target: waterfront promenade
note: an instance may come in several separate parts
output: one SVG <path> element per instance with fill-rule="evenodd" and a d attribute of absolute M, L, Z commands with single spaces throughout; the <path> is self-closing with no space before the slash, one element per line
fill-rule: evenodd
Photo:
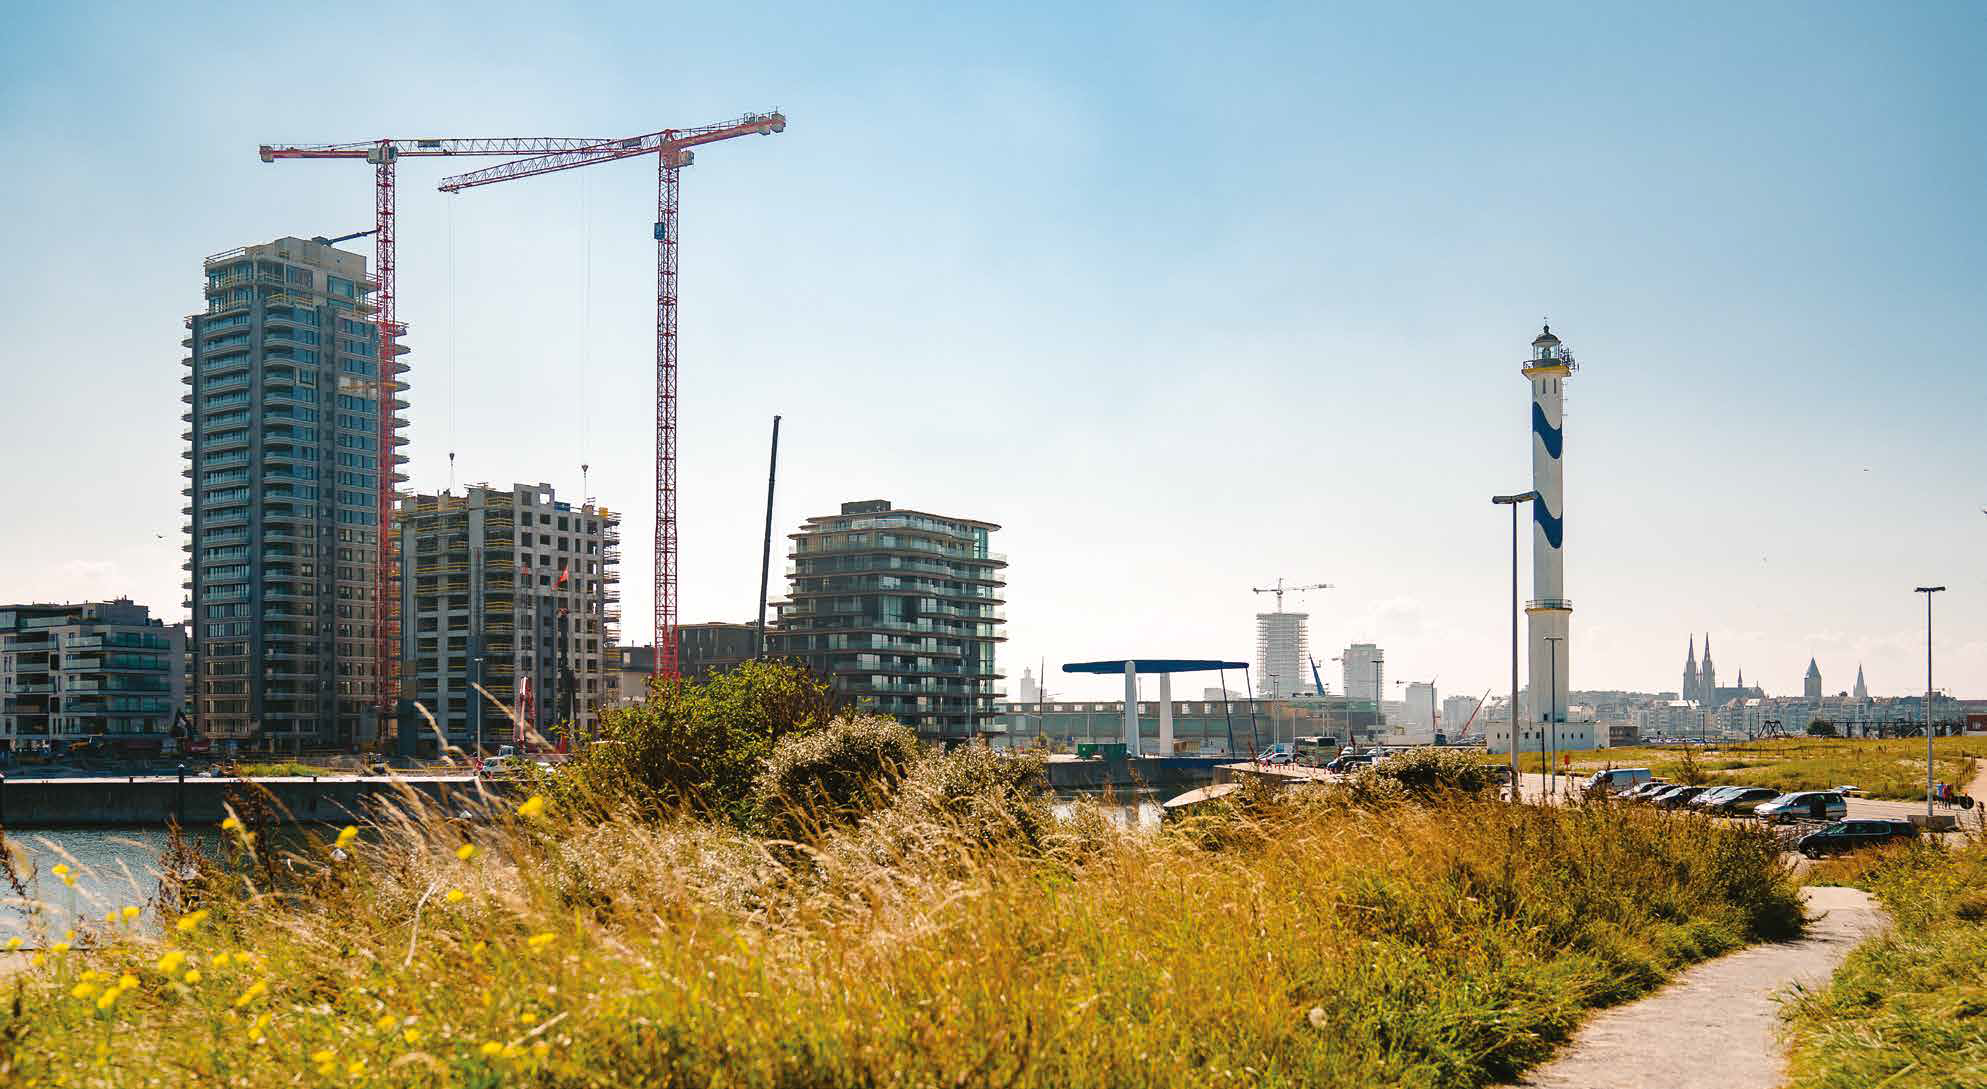
<path fill-rule="evenodd" d="M 372 800 L 409 791 L 434 799 L 474 798 L 480 790 L 500 791 L 502 786 L 464 774 L 438 774 L 258 777 L 254 778 L 174 775 L 27 777 L 11 775 L 0 781 L 0 825 L 8 829 L 163 826 L 173 819 L 183 824 L 216 823 L 226 817 L 226 806 L 258 795 L 271 805 L 278 820 L 290 823 L 348 822 L 360 818 Z"/>

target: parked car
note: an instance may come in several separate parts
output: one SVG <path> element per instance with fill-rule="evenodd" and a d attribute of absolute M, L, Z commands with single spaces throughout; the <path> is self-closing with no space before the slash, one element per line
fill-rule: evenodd
<path fill-rule="evenodd" d="M 1671 788 L 1676 785 L 1665 780 L 1654 778 L 1627 791 L 1621 796 L 1624 800 L 1637 801 L 1643 801 L 1657 793 Z"/>
<path fill-rule="evenodd" d="M 1604 793 L 1610 795 L 1619 795 L 1637 786 L 1652 781 L 1652 774 L 1649 768 L 1617 768 L 1597 771 L 1585 782 L 1584 789 L 1591 794 Z"/>
<path fill-rule="evenodd" d="M 1775 824 L 1801 820 L 1840 820 L 1846 816 L 1846 801 L 1842 795 L 1833 791 L 1803 791 L 1786 793 L 1757 806 L 1753 811 L 1754 815 Z"/>
<path fill-rule="evenodd" d="M 1283 765 L 1292 763 L 1294 758 L 1291 744 L 1278 742 L 1259 753 L 1255 758 L 1257 762 L 1275 765 Z"/>
<path fill-rule="evenodd" d="M 1837 821 L 1818 831 L 1802 836 L 1796 843 L 1796 848 L 1806 857 L 1813 858 L 1885 843 L 1914 839 L 1919 830 L 1907 821 L 1886 819 L 1858 819 Z"/>
<path fill-rule="evenodd" d="M 1778 797 L 1780 792 L 1771 788 L 1753 787 L 1743 787 L 1721 797 L 1703 807 L 1709 812 L 1725 815 L 1750 815 L 1760 806 Z"/>
<path fill-rule="evenodd" d="M 1651 805 L 1659 805 L 1666 799 L 1672 795 L 1687 788 L 1680 784 L 1672 784 L 1662 789 L 1639 797 L 1638 800 Z"/>
<path fill-rule="evenodd" d="M 1707 808 L 1722 799 L 1735 793 L 1744 788 L 1734 785 L 1721 785 L 1707 789 L 1691 800 L 1688 805 L 1693 808 Z"/>
<path fill-rule="evenodd" d="M 1654 803 L 1658 808 L 1667 809 L 1678 809 L 1708 789 L 1703 786 L 1683 786 L 1674 789 L 1658 797 Z"/>

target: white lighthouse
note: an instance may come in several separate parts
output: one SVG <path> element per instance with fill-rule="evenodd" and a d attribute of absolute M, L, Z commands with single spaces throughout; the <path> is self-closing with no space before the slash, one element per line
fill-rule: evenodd
<path fill-rule="evenodd" d="M 1522 371 L 1530 385 L 1534 500 L 1533 598 L 1528 604 L 1530 722 L 1547 725 L 1547 732 L 1556 735 L 1561 748 L 1590 748 L 1584 728 L 1565 728 L 1569 687 L 1568 637 L 1573 603 L 1565 595 L 1564 574 L 1565 515 L 1563 469 L 1563 383 L 1578 365 L 1547 325 L 1532 343 L 1532 352 Z"/>

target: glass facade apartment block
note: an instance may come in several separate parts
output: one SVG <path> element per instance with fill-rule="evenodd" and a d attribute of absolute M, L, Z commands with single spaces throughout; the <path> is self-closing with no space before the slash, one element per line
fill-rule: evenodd
<path fill-rule="evenodd" d="M 204 737 L 279 748 L 305 744 L 348 745 L 375 737 L 382 682 L 375 612 L 396 600 L 376 601 L 376 573 L 385 550 L 378 524 L 381 489 L 393 490 L 403 456 L 380 448 L 382 411 L 399 420 L 405 363 L 382 361 L 365 258 L 318 241 L 287 237 L 209 257 L 204 263 L 206 310 L 187 318 L 186 403 L 188 579 L 195 724 Z"/>
<path fill-rule="evenodd" d="M 401 569 L 403 696 L 425 706 L 455 746 L 470 752 L 518 742 L 510 716 L 475 691 L 476 683 L 550 741 L 567 725 L 569 736 L 588 737 L 597 731 L 600 710 L 617 702 L 616 678 L 611 671 L 619 620 L 619 516 L 608 508 L 558 501 L 550 484 L 499 489 L 476 485 L 459 495 L 415 495 L 402 498 L 397 523 Z"/>
<path fill-rule="evenodd" d="M 151 618 L 147 607 L 120 600 L 74 604 L 0 605 L 0 751 L 64 750 L 74 745 L 95 745 L 110 751 L 159 751 L 185 699 L 185 629 Z"/>
<path fill-rule="evenodd" d="M 930 740 L 961 740 L 991 730 L 1004 676 L 996 671 L 995 648 L 1001 637 L 1005 557 L 989 550 L 990 523 L 895 508 L 886 500 L 843 503 L 840 514 L 810 518 L 791 538 L 789 599 L 779 603 L 778 631 L 768 632 L 772 653 L 804 662 L 864 709 L 896 717 Z"/>

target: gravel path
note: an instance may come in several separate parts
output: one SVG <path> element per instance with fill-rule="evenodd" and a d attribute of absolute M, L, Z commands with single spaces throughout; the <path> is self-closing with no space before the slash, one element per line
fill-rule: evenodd
<path fill-rule="evenodd" d="M 1519 1085 L 1541 1089 L 1780 1089 L 1785 1075 L 1777 996 L 1791 984 L 1823 985 L 1857 941 L 1883 927 L 1884 918 L 1865 893 L 1849 888 L 1817 887 L 1802 890 L 1814 920 L 1804 938 L 1795 942 L 1756 946 L 1691 968 L 1662 990 L 1646 998 L 1603 1013 L 1585 1026 L 1559 1058 L 1531 1072 Z"/>

